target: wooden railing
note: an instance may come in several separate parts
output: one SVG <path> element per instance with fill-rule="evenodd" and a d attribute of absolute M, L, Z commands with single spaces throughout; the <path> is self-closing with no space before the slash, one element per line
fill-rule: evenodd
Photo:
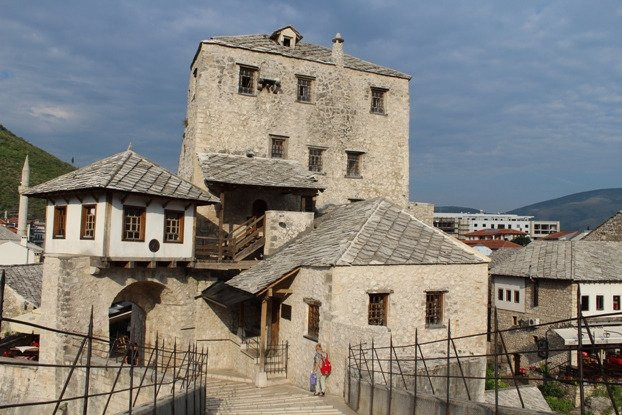
<path fill-rule="evenodd" d="M 201 236 L 196 236 L 195 256 L 199 259 L 203 259 L 219 261 L 238 261 L 245 258 L 265 245 L 265 215 L 258 217 L 254 217 L 241 224 L 234 227 L 232 231 L 221 238 L 214 236 L 207 237 Z"/>

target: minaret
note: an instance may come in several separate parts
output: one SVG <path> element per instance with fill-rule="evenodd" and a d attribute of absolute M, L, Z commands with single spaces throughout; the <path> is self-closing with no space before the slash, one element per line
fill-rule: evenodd
<path fill-rule="evenodd" d="M 28 241 L 27 219 L 28 209 L 28 197 L 23 194 L 29 187 L 29 180 L 30 174 L 29 159 L 27 154 L 23 167 L 20 185 L 18 189 L 20 196 L 19 202 L 18 225 L 17 233 L 21 240 L 21 244 L 25 246 Z"/>

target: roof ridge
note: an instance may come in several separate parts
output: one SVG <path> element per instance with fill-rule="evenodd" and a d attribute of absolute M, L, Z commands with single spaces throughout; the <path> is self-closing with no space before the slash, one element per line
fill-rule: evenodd
<path fill-rule="evenodd" d="M 126 150 L 126 151 L 122 153 L 124 158 L 122 160 L 111 174 L 110 177 L 105 183 L 103 187 L 108 187 L 116 175 L 119 171 L 124 165 L 131 156 L 133 152 L 132 150 Z"/>
<path fill-rule="evenodd" d="M 371 211 L 369 215 L 363 224 L 359 229 L 354 237 L 349 241 L 344 249 L 340 253 L 335 261 L 335 265 L 345 256 L 346 252 L 350 250 L 350 249 L 354 243 L 358 238 L 376 212 L 377 212 L 384 201 L 384 198 L 377 198 L 379 199 L 373 203 L 377 204 L 375 208 Z"/>

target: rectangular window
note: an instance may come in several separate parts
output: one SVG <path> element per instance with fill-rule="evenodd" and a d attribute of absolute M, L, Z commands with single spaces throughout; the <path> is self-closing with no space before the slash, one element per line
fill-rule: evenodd
<path fill-rule="evenodd" d="M 372 88 L 371 91 L 372 95 L 371 106 L 371 113 L 381 114 L 385 114 L 384 103 L 384 97 L 386 90 L 377 88 Z"/>
<path fill-rule="evenodd" d="M 64 239 L 66 236 L 66 216 L 67 206 L 59 206 L 54 208 L 54 214 L 53 237 L 55 239 Z"/>
<path fill-rule="evenodd" d="M 297 77 L 297 100 L 301 102 L 311 102 L 311 95 L 312 79 L 304 77 Z"/>
<path fill-rule="evenodd" d="M 286 137 L 277 137 L 273 136 L 271 139 L 271 158 L 285 158 L 286 154 Z"/>
<path fill-rule="evenodd" d="M 375 294 L 369 294 L 368 317 L 368 324 L 371 325 L 387 326 L 388 293 L 377 293 Z"/>
<path fill-rule="evenodd" d="M 94 239 L 95 228 L 96 210 L 96 205 L 82 205 L 81 228 L 81 239 Z"/>
<path fill-rule="evenodd" d="M 142 207 L 124 206 L 123 211 L 123 235 L 122 239 L 125 241 L 144 241 L 145 235 L 145 223 L 146 209 Z"/>
<path fill-rule="evenodd" d="M 308 320 L 307 335 L 311 338 L 317 340 L 319 337 L 319 322 L 320 316 L 319 311 L 320 307 L 319 304 L 308 304 Z"/>
<path fill-rule="evenodd" d="M 281 306 L 281 318 L 288 320 L 291 320 L 292 309 L 291 305 L 283 304 Z"/>
<path fill-rule="evenodd" d="M 442 324 L 443 314 L 443 302 L 444 292 L 426 292 L 426 315 L 425 319 L 426 325 L 437 325 Z"/>
<path fill-rule="evenodd" d="M 361 171 L 360 167 L 362 154 L 357 152 L 346 152 L 347 156 L 346 177 L 361 177 Z"/>
<path fill-rule="evenodd" d="M 539 284 L 537 280 L 533 282 L 533 307 L 537 307 L 539 303 Z"/>
<path fill-rule="evenodd" d="M 499 288 L 498 291 L 498 299 L 499 301 L 503 301 L 504 297 L 504 290 L 501 288 Z"/>
<path fill-rule="evenodd" d="M 506 289 L 506 301 L 511 302 L 512 300 L 512 290 Z"/>
<path fill-rule="evenodd" d="M 604 311 L 604 296 L 602 295 L 597 295 L 596 298 L 596 310 L 602 311 L 603 309 Z"/>
<path fill-rule="evenodd" d="M 239 79 L 239 87 L 238 92 L 245 94 L 255 94 L 255 77 L 257 70 L 254 68 L 244 66 L 240 66 Z"/>
<path fill-rule="evenodd" d="M 581 311 L 589 311 L 589 296 L 585 295 L 583 296 L 581 296 Z"/>
<path fill-rule="evenodd" d="M 178 211 L 169 211 L 165 211 L 164 226 L 164 242 L 173 243 L 183 243 L 184 217 L 184 212 Z"/>
<path fill-rule="evenodd" d="M 520 291 L 516 290 L 514 290 L 514 301 L 515 303 L 519 303 L 520 301 Z"/>
<path fill-rule="evenodd" d="M 618 311 L 620 310 L 620 296 L 618 295 L 614 295 L 613 298 L 613 310 Z"/>
<path fill-rule="evenodd" d="M 309 171 L 318 172 L 322 172 L 322 157 L 323 149 L 315 148 L 309 148 L 309 154 L 308 165 Z"/>

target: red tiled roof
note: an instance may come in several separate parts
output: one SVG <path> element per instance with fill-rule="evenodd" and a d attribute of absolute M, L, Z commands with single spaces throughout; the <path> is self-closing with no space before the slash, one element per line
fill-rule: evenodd
<path fill-rule="evenodd" d="M 578 234 L 578 232 L 571 232 L 562 231 L 558 232 L 552 233 L 540 239 L 547 240 L 557 240 L 560 238 L 569 235 L 575 236 L 574 235 Z"/>
<path fill-rule="evenodd" d="M 468 233 L 464 235 L 468 237 L 473 236 L 484 236 L 505 235 L 527 235 L 527 233 L 525 232 L 513 229 L 483 229 Z"/>
<path fill-rule="evenodd" d="M 465 240 L 461 241 L 468 245 L 473 247 L 474 246 L 484 246 L 492 250 L 505 249 L 517 249 L 522 248 L 522 246 L 513 242 L 504 240 Z"/>

